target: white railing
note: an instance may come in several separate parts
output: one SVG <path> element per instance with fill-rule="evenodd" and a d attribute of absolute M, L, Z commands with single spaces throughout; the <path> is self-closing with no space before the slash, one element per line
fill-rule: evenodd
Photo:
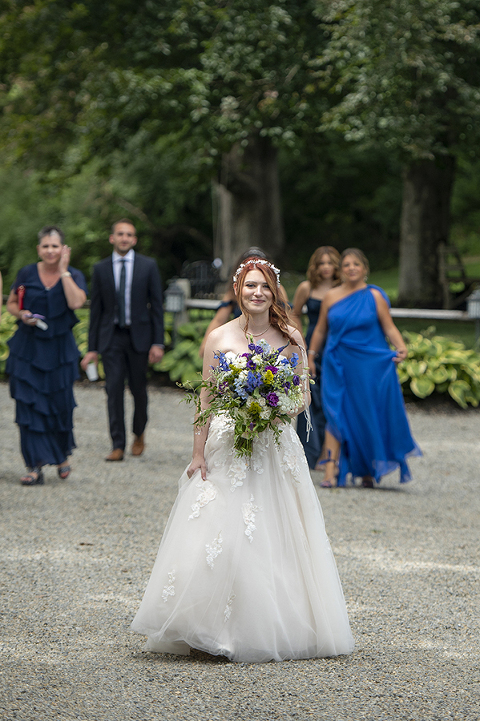
<path fill-rule="evenodd" d="M 393 318 L 400 318 L 448 320 L 460 320 L 465 321 L 474 319 L 469 317 L 466 311 L 454 310 L 432 309 L 391 308 L 391 314 Z M 215 310 L 219 307 L 221 301 L 216 299 L 186 299 L 186 307 L 191 308 Z"/>

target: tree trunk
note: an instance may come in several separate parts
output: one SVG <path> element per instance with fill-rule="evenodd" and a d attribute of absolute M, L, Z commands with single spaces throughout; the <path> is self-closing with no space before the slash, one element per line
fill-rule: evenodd
<path fill-rule="evenodd" d="M 401 220 L 399 291 L 398 302 L 400 306 L 413 307 L 440 307 L 442 303 L 442 288 L 439 278 L 439 258 L 438 247 L 441 242 L 448 244 L 450 224 L 450 202 L 455 170 L 455 159 L 450 155 L 431 160 L 416 161 L 405 170 L 404 175 L 403 198 Z"/>
<path fill-rule="evenodd" d="M 248 145 L 243 151 L 237 144 L 223 157 L 219 179 L 213 184 L 214 202 L 214 253 L 223 260 L 224 279 L 226 279 L 239 256 L 251 246 L 258 246 L 274 259 L 282 249 L 284 241 L 277 159 L 277 152 L 268 138 L 250 137 Z"/>

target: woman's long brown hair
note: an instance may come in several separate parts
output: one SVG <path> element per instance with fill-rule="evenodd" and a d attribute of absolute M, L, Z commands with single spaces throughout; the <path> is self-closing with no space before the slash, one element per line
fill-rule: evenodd
<path fill-rule="evenodd" d="M 316 288 L 319 283 L 317 276 L 317 268 L 324 254 L 329 256 L 335 268 L 333 280 L 334 287 L 340 283 L 340 253 L 332 246 L 321 246 L 315 250 L 310 259 L 307 271 L 307 278 L 310 282 L 312 289 Z"/>

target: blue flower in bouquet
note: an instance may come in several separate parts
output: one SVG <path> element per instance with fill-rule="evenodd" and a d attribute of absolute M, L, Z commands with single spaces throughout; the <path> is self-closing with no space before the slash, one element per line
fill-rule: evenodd
<path fill-rule="evenodd" d="M 262 353 L 269 354 L 271 350 L 271 348 L 269 344 L 263 339 L 261 339 L 258 343 L 257 348 L 260 347 Z"/>
<path fill-rule="evenodd" d="M 234 388 L 239 397 L 243 400 L 247 400 L 249 394 L 244 386 L 244 381 L 239 377 L 237 377 L 234 382 Z"/>
<path fill-rule="evenodd" d="M 219 362 L 219 366 L 222 371 L 229 371 L 230 367 L 228 362 L 224 353 L 220 352 L 220 353 L 214 355 L 215 358 L 218 358 Z"/>
<path fill-rule="evenodd" d="M 250 395 L 257 388 L 262 384 L 262 378 L 261 373 L 254 373 L 253 371 L 249 371 L 247 379 L 246 388 L 247 391 Z"/>
<path fill-rule="evenodd" d="M 290 359 L 290 364 L 294 369 L 297 365 L 299 360 L 299 357 L 297 353 L 293 353 Z"/>

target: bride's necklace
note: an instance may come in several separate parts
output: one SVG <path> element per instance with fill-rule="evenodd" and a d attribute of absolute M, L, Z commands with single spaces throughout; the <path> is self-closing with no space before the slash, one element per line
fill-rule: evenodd
<path fill-rule="evenodd" d="M 248 334 L 249 335 L 255 338 L 260 336 L 264 334 L 268 331 L 271 326 L 270 322 L 269 324 L 265 330 L 259 333 L 256 333 L 256 334 L 249 331 Z M 245 328 L 242 329 L 244 332 L 246 336 Z"/>

